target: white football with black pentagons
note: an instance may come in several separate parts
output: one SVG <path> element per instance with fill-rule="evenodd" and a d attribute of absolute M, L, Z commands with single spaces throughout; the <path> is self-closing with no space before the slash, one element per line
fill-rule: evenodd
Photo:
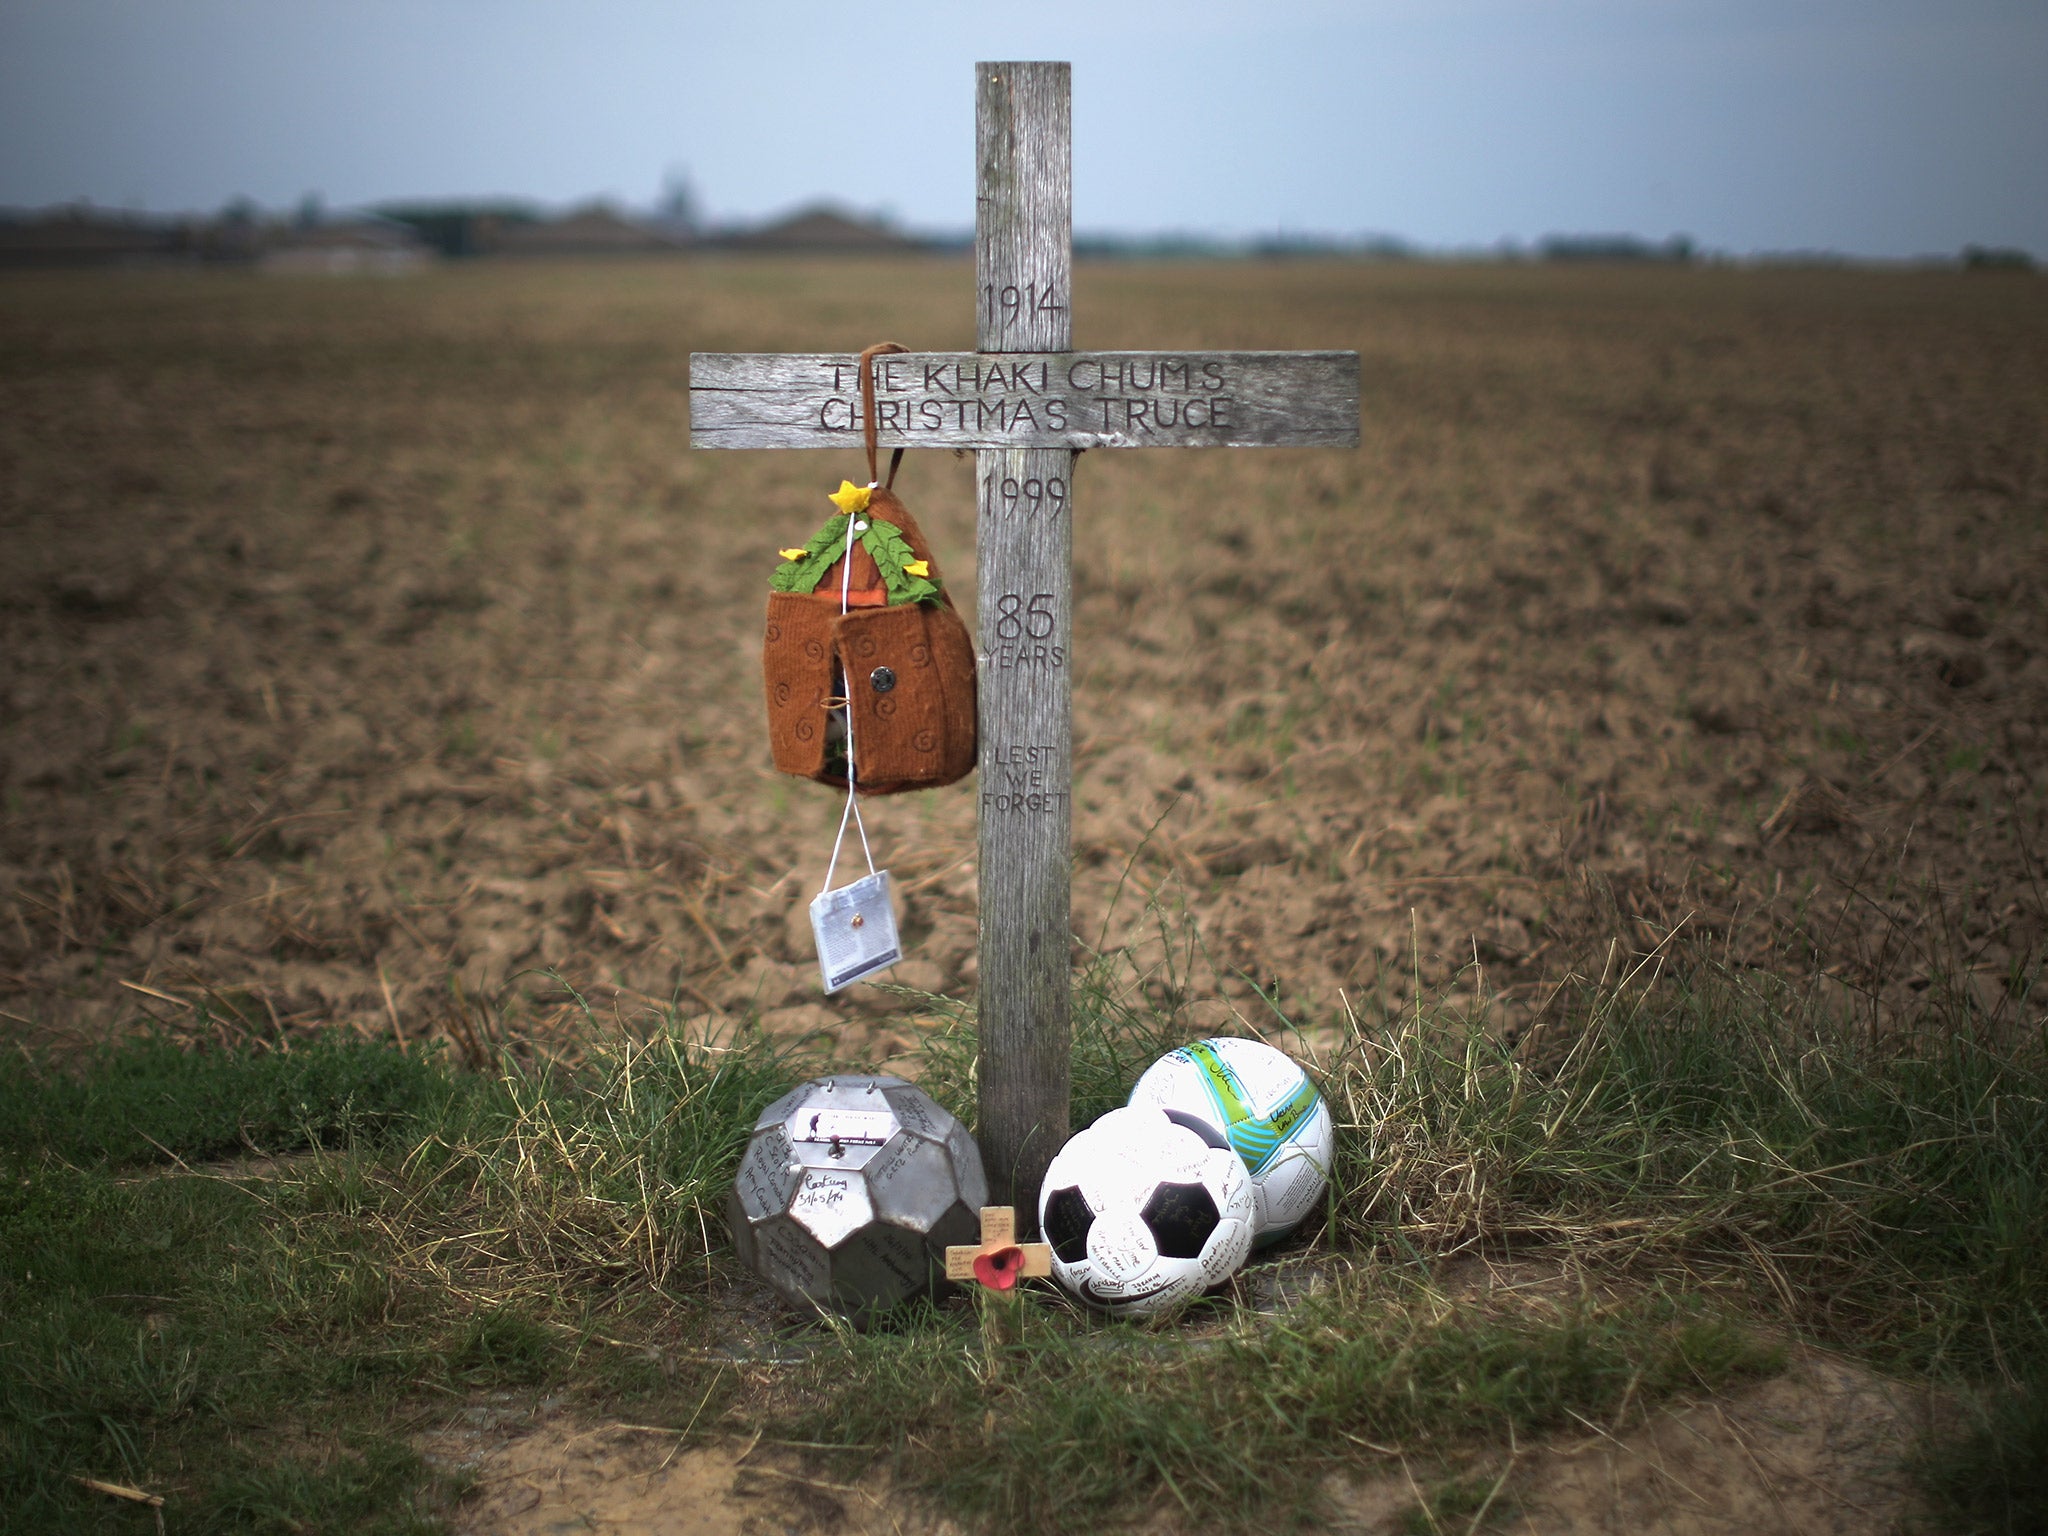
<path fill-rule="evenodd" d="M 1245 1261 L 1253 1236 L 1254 1198 L 1245 1165 L 1225 1139 L 1200 1121 L 1174 1116 L 1149 1105 L 1114 1109 L 1065 1143 L 1048 1170 L 1039 1199 L 1040 1232 L 1051 1246 L 1053 1275 L 1066 1289 L 1088 1303 L 1120 1315 L 1143 1315 L 1195 1296 L 1229 1279 Z"/>
<path fill-rule="evenodd" d="M 1198 1041 L 1164 1055 L 1141 1076 L 1131 1093 L 1130 1104 L 1153 1106 L 1200 1121 L 1220 1132 L 1242 1157 L 1253 1186 L 1256 1208 L 1254 1244 L 1276 1242 L 1315 1209 L 1325 1194 L 1335 1146 L 1332 1116 L 1303 1068 L 1283 1051 L 1257 1040 L 1225 1037 Z"/>

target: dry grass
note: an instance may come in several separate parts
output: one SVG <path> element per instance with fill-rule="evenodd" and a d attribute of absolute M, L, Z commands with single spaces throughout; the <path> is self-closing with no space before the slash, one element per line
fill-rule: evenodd
<path fill-rule="evenodd" d="M 1492 1466 L 1499 1445 L 1593 1423 L 1623 1434 L 1673 1396 L 1718 1392 L 1781 1361 L 1774 1337 L 1797 1335 L 1918 1375 L 1976 1383 L 2037 1379 L 2048 1350 L 2041 1170 L 2048 1165 L 2048 1041 L 2014 1052 L 1976 1035 L 1861 1034 L 1782 988 L 1718 975 L 1659 976 L 1646 962 L 1558 1004 L 1558 1051 L 1517 1050 L 1437 998 L 1356 1017 L 1320 1074 L 1341 1130 L 1329 1220 L 1300 1247 L 1261 1259 L 1225 1300 L 1148 1326 L 1105 1325 L 1052 1292 L 1025 1297 L 1022 1321 L 988 1332 L 961 1303 L 913 1311 L 870 1334 L 779 1318 L 731 1263 L 716 1210 L 754 1114 L 807 1066 L 758 1033 L 708 1041 L 677 1018 L 647 1039 L 589 1024 L 580 1065 L 524 1064 L 510 1051 L 480 1076 L 353 1042 L 256 1053 L 128 1047 L 73 1083 L 51 1066 L 0 1096 L 0 1228 L 17 1260 L 0 1278 L 23 1393 L 0 1420 L 9 1485 L 51 1520 L 82 1508 L 67 1478 L 112 1472 L 209 1510 L 261 1486 L 288 1512 L 355 1498 L 365 1529 L 432 1507 L 433 1482 L 385 1428 L 395 1415 L 423 1431 L 481 1392 L 548 1393 L 642 1425 L 689 1419 L 676 1444 L 736 1430 L 884 1456 L 898 1478 L 975 1519 L 1078 1530 L 1176 1508 L 1191 1521 L 1262 1519 L 1321 1510 L 1328 1480 L 1414 1468 L 1419 1510 L 1456 1509 L 1472 1466 Z M 1099 1099 L 1119 1099 L 1170 1028 L 1125 960 L 1100 962 L 1079 994 L 1076 1080 Z M 297 1155 L 216 1171 L 184 1162 L 219 1150 L 219 1105 L 299 1105 L 242 1122 L 248 1151 Z M 926 1081 L 957 1098 L 970 1018 L 937 1035 Z M 138 1182 L 118 1170 L 136 1157 L 170 1160 L 179 1172 Z M 1979 1461 L 2012 1460 L 2014 1441 L 1987 1429 Z M 143 1145 L 125 1123 L 136 1105 L 159 1105 Z M 215 1466 L 199 1450 L 224 1433 L 235 1453 Z"/>

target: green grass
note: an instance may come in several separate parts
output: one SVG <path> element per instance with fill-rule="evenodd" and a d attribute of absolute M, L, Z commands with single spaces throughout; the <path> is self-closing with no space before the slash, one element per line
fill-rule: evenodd
<path fill-rule="evenodd" d="M 1518 1052 L 1424 1001 L 1359 1021 L 1323 1075 L 1342 1132 L 1327 1222 L 1312 1244 L 1322 1289 L 1277 1317 L 1227 1296 L 1146 1326 L 1103 1322 L 1042 1291 L 1023 1299 L 1018 1328 L 991 1332 L 963 1301 L 916 1308 L 865 1335 L 800 1322 L 748 1384 L 701 1346 L 731 1341 L 734 1274 L 718 1207 L 758 1109 L 814 1067 L 752 1034 L 709 1045 L 673 1027 L 644 1040 L 597 1035 L 576 1067 L 502 1061 L 479 1073 L 342 1036 L 225 1051 L 146 1037 L 69 1067 L 26 1059 L 0 1089 L 0 1530 L 141 1531 L 149 1513 L 84 1489 L 84 1476 L 164 1493 L 167 1530 L 430 1532 L 460 1491 L 420 1459 L 418 1435 L 485 1393 L 564 1398 L 590 1412 L 863 1448 L 975 1528 L 1103 1529 L 1165 1509 L 1206 1525 L 1314 1523 L 1332 1471 L 1410 1469 L 1414 1529 L 1455 1528 L 1514 1508 L 1483 1467 L 1485 1446 L 1589 1422 L 1618 1431 L 1657 1402 L 1775 1369 L 1786 1332 L 1957 1387 L 1978 1410 L 1917 1463 L 1924 1487 L 1959 1529 L 2040 1530 L 2048 1504 L 2038 1474 L 2048 1332 L 2048 1048 L 1947 1030 L 1876 1038 L 1841 1027 L 1785 989 L 1715 974 L 1657 982 L 1641 971 L 1583 997 Z M 1074 1060 L 1077 1124 L 1116 1103 L 1173 1031 L 1173 975 L 1122 976 L 1110 956 L 1079 980 Z M 1505 1304 L 1444 1288 L 1444 1259 L 1536 1257 L 1559 1279 L 1542 1300 Z M 964 1014 L 931 1038 L 926 1083 L 944 1101 L 971 1110 L 974 1025 Z"/>
<path fill-rule="evenodd" d="M 440 1334 L 438 1309 L 392 1294 L 378 1248 L 359 1231 L 335 1224 L 280 1222 L 280 1203 L 237 1182 L 179 1175 L 123 1181 L 106 1172 L 48 1167 L 9 1175 L 0 1195 L 0 1355 L 6 1379 L 0 1423 L 0 1530 L 139 1531 L 143 1512 L 79 1486 L 79 1476 L 168 1492 L 167 1529 L 236 1532 L 304 1528 L 399 1532 L 434 1528 L 420 1510 L 435 1492 L 417 1453 L 389 1421 L 419 1385 L 469 1385 Z M 403 1369 L 374 1358 L 375 1340 L 398 1337 L 410 1347 Z"/>
<path fill-rule="evenodd" d="M 469 1263 L 543 1270 L 557 1286 L 689 1288 L 712 1278 L 711 1257 L 725 1248 L 721 1205 L 757 1114 L 794 1083 L 812 1074 L 814 1064 L 749 1032 L 726 1044 L 706 1044 L 673 1028 L 644 1042 L 622 1037 L 599 1043 L 579 1069 L 522 1069 L 510 1063 L 478 1083 L 437 1122 L 421 1126 L 397 1167 L 400 1184 L 431 1183 L 445 1209 L 466 1228 L 460 1240 L 435 1238 L 419 1248 L 422 1264 L 437 1266 L 454 1243 Z"/>
<path fill-rule="evenodd" d="M 1051 1298 L 1027 1297 L 1015 1343 L 979 1350 L 973 1320 L 924 1311 L 896 1333 L 847 1334 L 806 1369 L 799 1384 L 818 1404 L 799 1424 L 805 1438 L 894 1446 L 898 1475 L 933 1491 L 973 1530 L 1090 1530 L 1172 1504 L 1214 1529 L 1313 1518 L 1323 1477 L 1361 1462 L 1431 1466 L 1475 1437 L 1569 1426 L 1576 1414 L 1606 1422 L 1627 1407 L 1777 1369 L 1778 1351 L 1692 1299 L 1654 1294 L 1614 1306 L 1583 1299 L 1548 1313 L 1501 1317 L 1449 1299 L 1420 1280 L 1385 1275 L 1347 1280 L 1279 1318 L 1212 1305 L 1164 1325 L 1102 1324 Z"/>
<path fill-rule="evenodd" d="M 1894 1367 L 1978 1374 L 2048 1357 L 2048 1049 L 2042 1039 L 2003 1049 L 1958 1032 L 1903 1033 L 1873 1041 L 1813 1012 L 1781 985 L 1716 976 L 1633 995 L 1626 988 L 1590 1000 L 1560 1052 L 1513 1052 L 1484 1030 L 1449 1030 L 1413 1015 L 1359 1033 L 1325 1085 L 1353 1133 L 1340 1139 L 1338 1221 L 1345 1244 L 1367 1244 L 1393 1224 L 1425 1255 L 1472 1244 L 1556 1243 L 1616 1267 L 1673 1266 L 1734 1276 L 1816 1335 Z"/>
<path fill-rule="evenodd" d="M 478 1394 L 576 1390 L 630 1396 L 677 1383 L 591 1341 L 605 1312 L 667 1283 L 672 1307 L 720 1241 L 716 1206 L 752 1119 L 795 1070 L 757 1038 L 720 1051 L 669 1037 L 597 1048 L 583 1070 L 527 1070 L 510 1061 L 482 1076 L 347 1037 L 324 1037 L 282 1050 L 183 1051 L 157 1038 L 114 1047 L 68 1073 L 44 1062 L 9 1081 L 0 1134 L 0 1531 L 142 1530 L 147 1513 L 82 1487 L 83 1476 L 162 1492 L 170 1531 L 435 1531 L 453 1488 L 424 1464 L 410 1436 Z M 298 1154 L 251 1177 L 196 1166 L 204 1158 L 253 1150 Z"/>
<path fill-rule="evenodd" d="M 455 1090 L 436 1063 L 351 1034 L 328 1033 L 292 1046 L 194 1050 L 164 1036 L 146 1036 L 106 1046 L 79 1068 L 61 1071 L 32 1057 L 17 1057 L 0 1077 L 0 1157 L 38 1156 L 91 1165 L 210 1160 L 242 1152 L 277 1153 L 379 1140 L 432 1115 Z"/>

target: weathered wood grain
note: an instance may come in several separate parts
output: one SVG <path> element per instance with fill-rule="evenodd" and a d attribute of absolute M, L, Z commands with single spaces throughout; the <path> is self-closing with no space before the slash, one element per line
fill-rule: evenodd
<path fill-rule="evenodd" d="M 977 350 L 1000 352 L 1063 352 L 1072 346 L 1071 241 L 1071 71 L 1064 62 L 984 62 L 976 64 L 976 218 Z"/>
<path fill-rule="evenodd" d="M 1073 451 L 1001 441 L 978 451 L 979 772 L 978 1136 L 994 1204 L 1016 1205 L 1034 1233 L 1042 1175 L 1068 1134 L 1070 1101 L 1071 555 Z M 1070 70 L 1066 63 L 977 64 L 977 348 L 985 354 L 1064 353 L 1071 347 Z M 1009 356 L 977 360 L 983 378 Z"/>
<path fill-rule="evenodd" d="M 985 342 L 981 353 L 906 354 L 877 360 L 878 437 L 885 448 L 1066 448 L 1356 446 L 1359 440 L 1359 361 L 1356 352 L 1002 352 Z M 852 354 L 693 354 L 690 361 L 691 444 L 709 448 L 809 448 L 842 446 L 860 440 L 863 416 Z M 1003 330 L 983 315 L 985 331 Z"/>
<path fill-rule="evenodd" d="M 979 1110 L 977 1131 L 993 1196 L 1026 1211 L 1033 1227 L 1043 1170 L 1066 1138 L 1069 1095 L 1072 600 L 1071 596 L 1072 454 L 1063 450 L 983 450 L 976 455 L 980 489 L 979 576 Z M 1021 496 L 1006 509 L 1001 487 L 1061 482 L 1059 504 L 1042 493 L 1036 506 Z"/>

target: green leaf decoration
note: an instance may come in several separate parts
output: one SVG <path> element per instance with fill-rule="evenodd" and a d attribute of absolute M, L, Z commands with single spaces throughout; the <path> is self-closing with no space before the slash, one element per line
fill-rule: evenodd
<path fill-rule="evenodd" d="M 770 578 L 772 591 L 806 594 L 814 592 L 825 573 L 845 550 L 847 539 L 847 517 L 842 513 L 828 520 L 805 545 L 803 555 L 779 566 Z"/>
<path fill-rule="evenodd" d="M 936 580 L 909 573 L 905 568 L 917 559 L 898 527 L 880 518 L 869 517 L 867 530 L 860 537 L 862 545 L 874 560 L 883 578 L 889 605 L 895 605 L 938 597 L 940 588 Z"/>
<path fill-rule="evenodd" d="M 938 597 L 940 589 L 937 580 L 912 574 L 905 568 L 918 558 L 896 525 L 862 513 L 867 528 L 859 536 L 862 547 L 872 556 L 882 576 L 890 606 Z M 847 517 L 843 514 L 830 518 L 806 544 L 802 556 L 782 563 L 771 576 L 772 591 L 810 594 L 817 589 L 830 567 L 840 559 L 847 546 Z"/>

